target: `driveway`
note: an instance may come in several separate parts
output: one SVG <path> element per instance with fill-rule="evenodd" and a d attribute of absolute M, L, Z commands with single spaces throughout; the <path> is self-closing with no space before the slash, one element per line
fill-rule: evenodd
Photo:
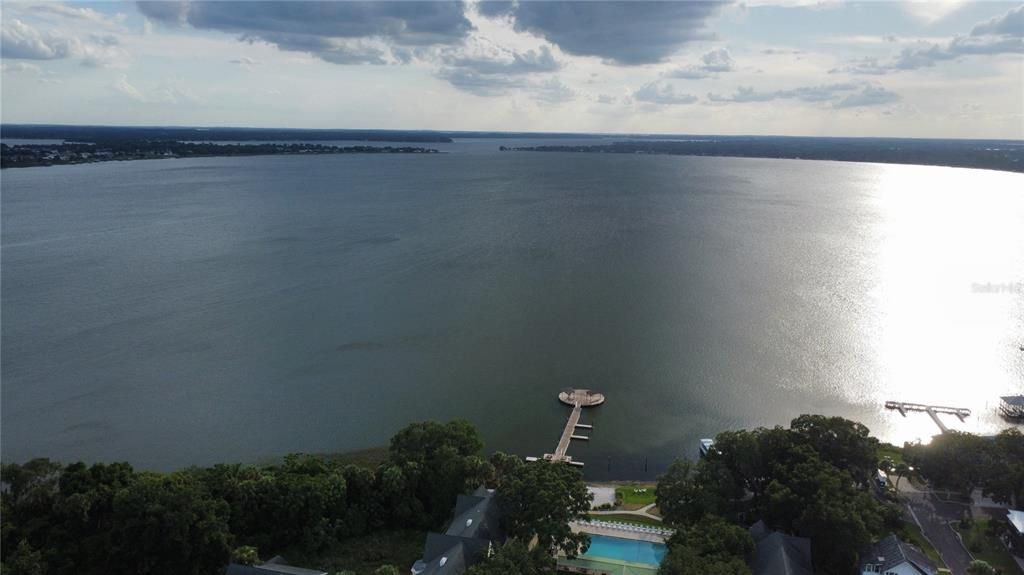
<path fill-rule="evenodd" d="M 961 542 L 954 530 L 949 523 L 960 520 L 967 506 L 963 504 L 946 502 L 931 493 L 918 490 L 911 485 L 909 481 L 902 481 L 899 488 L 899 493 L 920 525 L 923 533 L 936 549 L 953 575 L 965 575 L 972 558 Z"/>

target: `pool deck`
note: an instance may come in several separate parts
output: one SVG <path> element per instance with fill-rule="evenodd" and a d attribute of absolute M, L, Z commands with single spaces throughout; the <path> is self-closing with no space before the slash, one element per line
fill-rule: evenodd
<path fill-rule="evenodd" d="M 622 529 L 612 528 L 581 521 L 574 521 L 569 524 L 570 528 L 573 533 L 584 533 L 618 538 L 651 542 L 664 544 L 667 540 L 668 536 L 659 534 L 630 531 Z"/>

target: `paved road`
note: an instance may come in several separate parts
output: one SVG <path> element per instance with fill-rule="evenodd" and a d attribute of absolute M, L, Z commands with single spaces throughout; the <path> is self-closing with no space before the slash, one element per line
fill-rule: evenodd
<path fill-rule="evenodd" d="M 921 526 L 924 534 L 936 549 L 953 575 L 965 575 L 972 558 L 959 539 L 949 522 L 959 520 L 966 506 L 960 504 L 948 503 L 940 500 L 932 494 L 918 491 L 911 492 L 901 489 L 901 493 Z"/>

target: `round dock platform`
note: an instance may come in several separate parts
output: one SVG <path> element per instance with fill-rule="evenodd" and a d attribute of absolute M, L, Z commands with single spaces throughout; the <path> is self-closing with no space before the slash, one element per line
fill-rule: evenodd
<path fill-rule="evenodd" d="M 601 393 L 587 389 L 567 389 L 559 393 L 558 397 L 561 402 L 574 407 L 577 403 L 582 407 L 590 407 L 602 404 L 605 400 L 605 396 Z"/>

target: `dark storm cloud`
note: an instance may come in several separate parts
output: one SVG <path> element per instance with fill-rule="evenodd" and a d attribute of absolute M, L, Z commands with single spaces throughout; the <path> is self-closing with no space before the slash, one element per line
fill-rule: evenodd
<path fill-rule="evenodd" d="M 262 40 L 276 45 L 283 50 L 308 52 L 330 62 L 342 64 L 366 63 L 379 64 L 387 62 L 384 49 L 359 43 L 366 40 L 382 40 L 389 44 L 404 47 L 459 44 L 473 28 L 465 15 L 463 2 L 378 2 L 238 1 L 233 2 L 142 2 L 138 4 L 140 11 L 151 19 L 173 25 L 186 23 L 198 29 L 211 29 L 238 34 L 247 41 Z"/>
<path fill-rule="evenodd" d="M 516 30 L 532 33 L 558 45 L 563 52 L 576 55 L 599 57 L 609 62 L 622 65 L 648 64 L 663 61 L 690 41 L 712 37 L 705 29 L 705 21 L 717 13 L 722 3 L 716 2 L 637 2 L 518 2 L 510 11 Z"/>
<path fill-rule="evenodd" d="M 875 58 L 867 58 L 853 61 L 845 66 L 831 70 L 831 73 L 843 72 L 868 75 L 884 75 L 897 72 L 931 67 L 940 62 L 955 60 L 967 56 L 1024 53 L 1024 6 L 1012 10 L 1002 16 L 977 25 L 972 30 L 969 36 L 957 36 L 945 44 L 924 44 L 903 48 L 898 55 L 888 60 L 879 60 Z"/>
<path fill-rule="evenodd" d="M 733 95 L 708 94 L 708 100 L 715 103 L 741 103 L 764 102 L 779 100 L 793 100 L 811 103 L 833 102 L 833 108 L 846 108 L 887 104 L 900 100 L 900 95 L 881 87 L 857 83 L 839 83 L 835 84 L 801 87 L 786 90 L 758 91 L 751 87 L 739 87 Z"/>

